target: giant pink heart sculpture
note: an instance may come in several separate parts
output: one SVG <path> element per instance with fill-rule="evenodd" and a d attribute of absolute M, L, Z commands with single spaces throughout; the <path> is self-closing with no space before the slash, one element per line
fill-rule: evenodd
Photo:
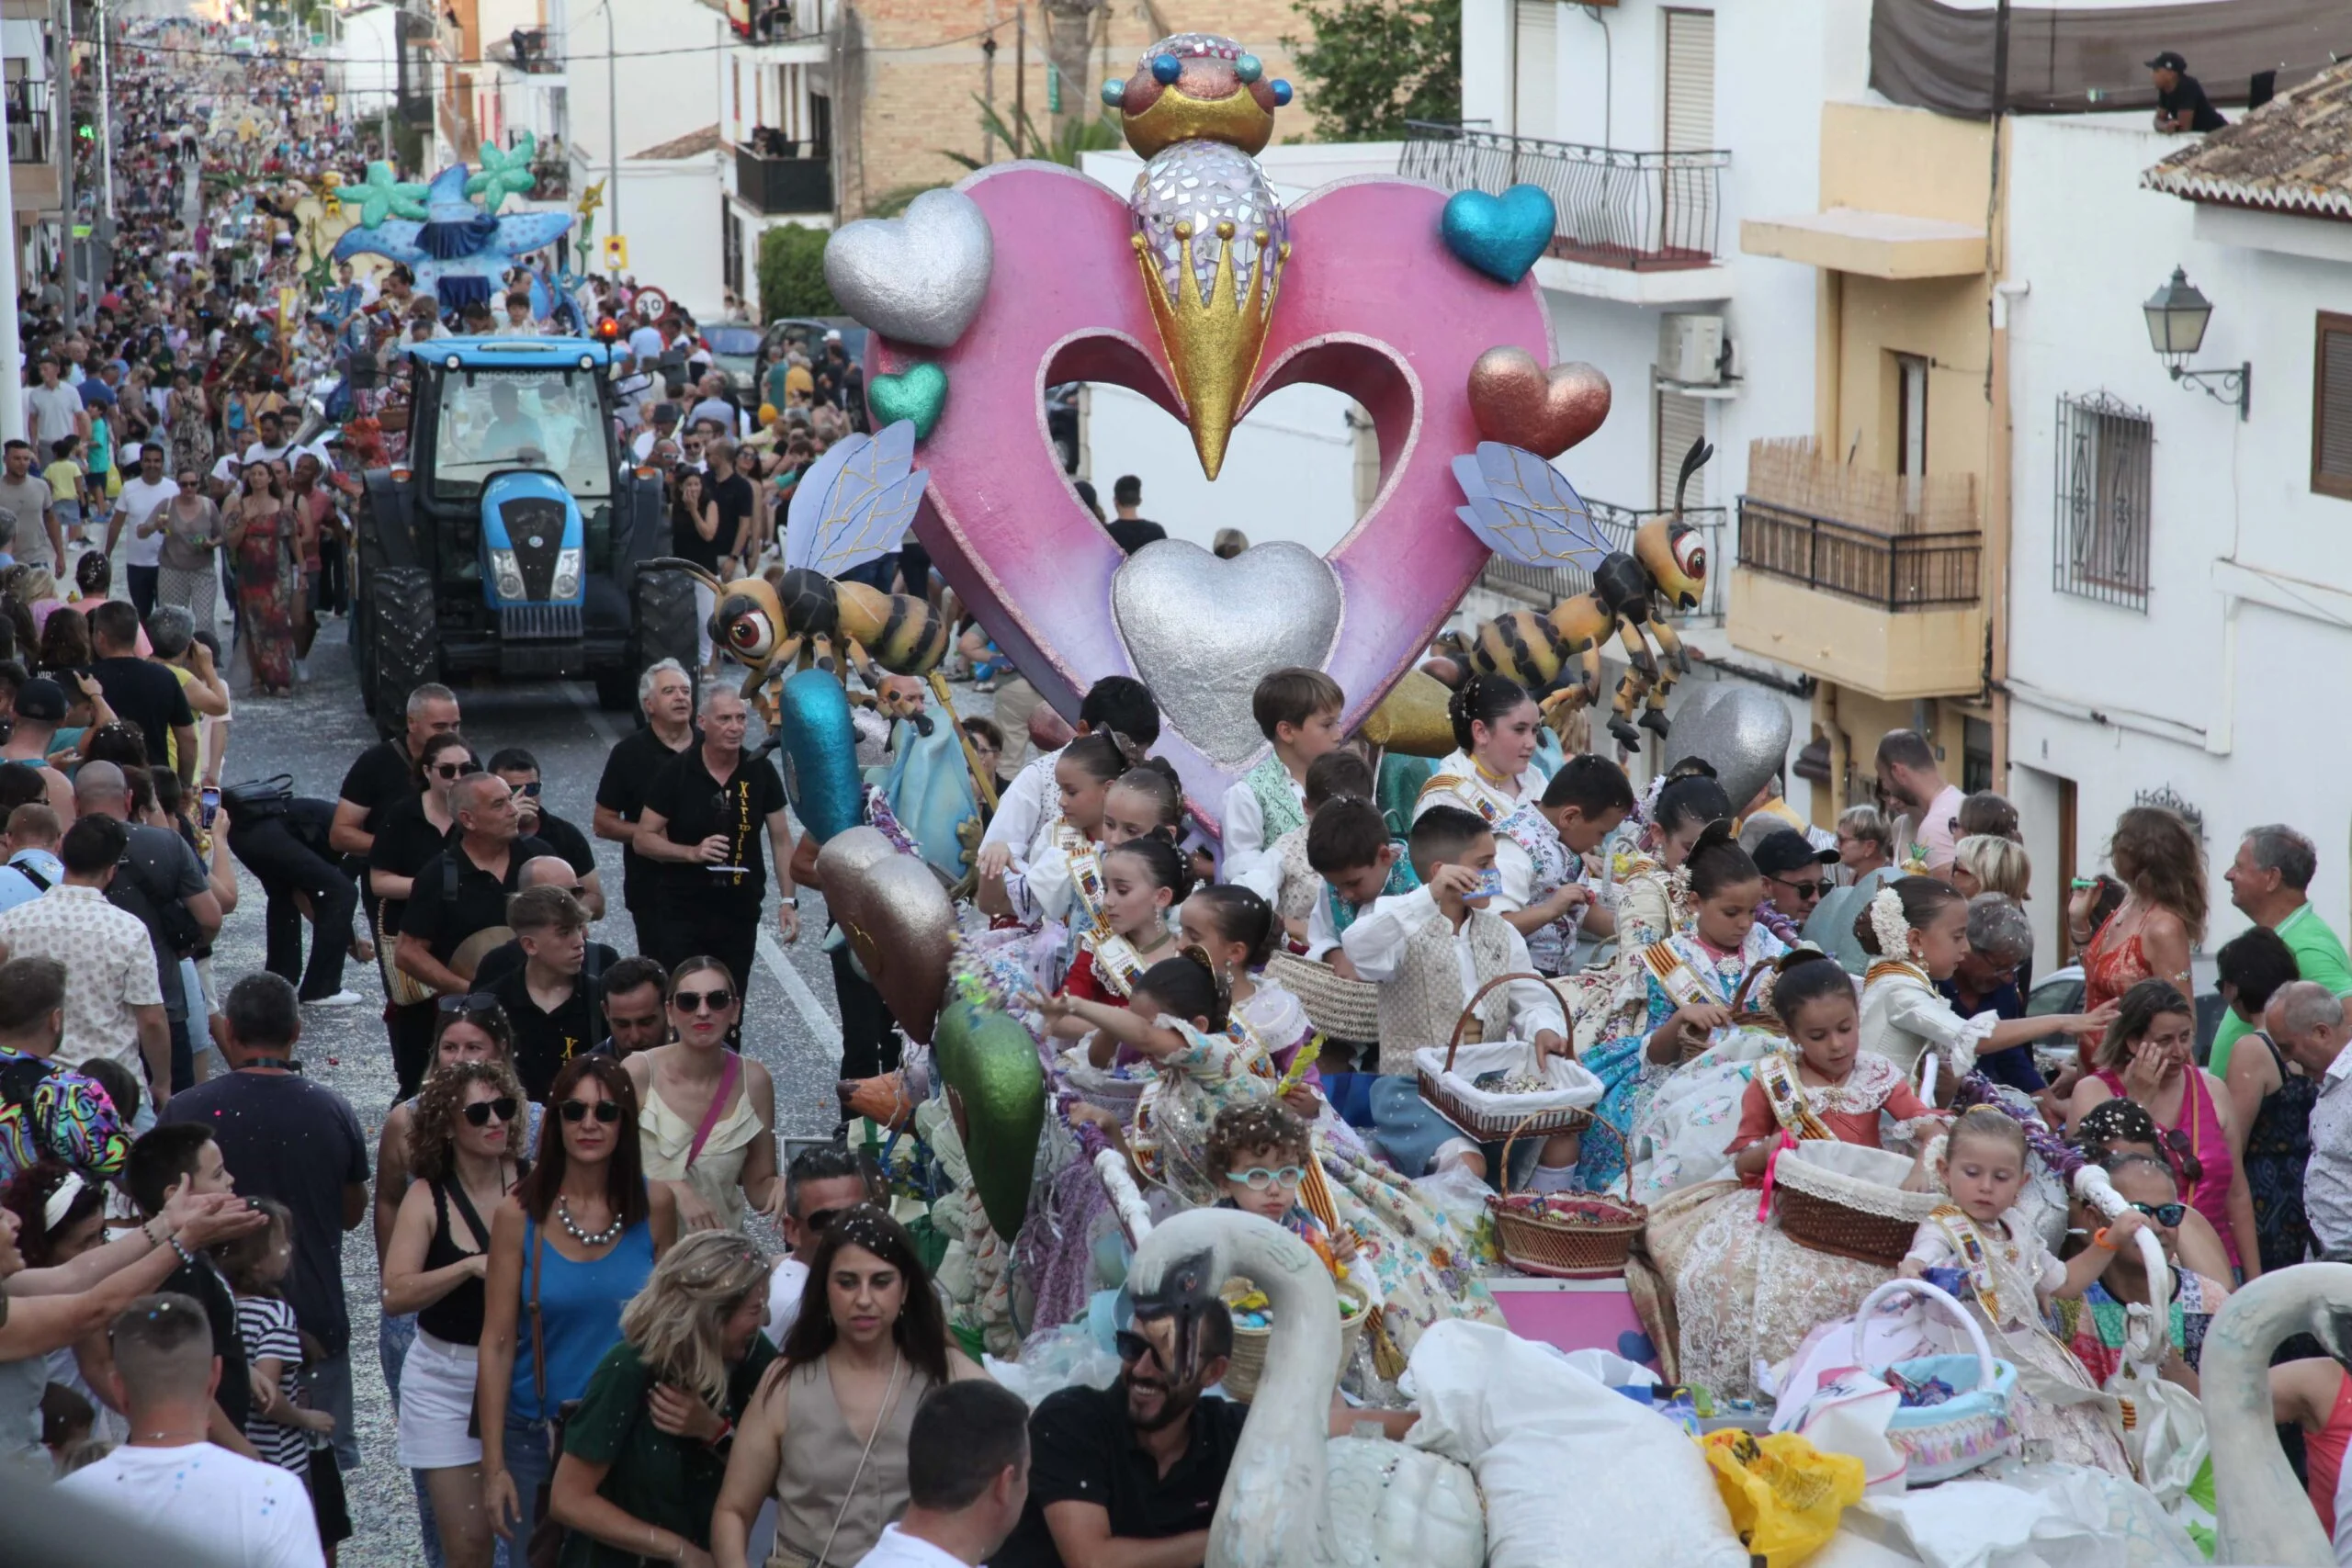
<path fill-rule="evenodd" d="M 991 167 L 961 185 L 988 218 L 995 248 L 990 287 L 976 319 L 951 349 L 931 355 L 876 338 L 868 377 L 932 357 L 949 372 L 945 413 L 919 452 L 932 477 L 915 532 L 947 581 L 1051 703 L 1069 715 L 1092 682 L 1110 674 L 1155 675 L 1137 666 L 1113 615 L 1113 580 L 1125 558 L 1074 494 L 1056 463 L 1044 423 L 1042 389 L 1071 379 L 1121 384 L 1184 418 L 1140 279 L 1125 203 L 1096 181 L 1056 165 L 1024 162 Z M 1320 383 L 1351 395 L 1371 413 L 1380 448 L 1382 483 L 1372 508 L 1325 558 L 1338 583 L 1340 612 L 1324 666 L 1348 694 L 1344 723 L 1356 725 L 1424 650 L 1489 553 L 1453 516 L 1461 497 L 1449 464 L 1480 440 L 1466 398 L 1471 365 L 1490 347 L 1515 344 L 1551 363 L 1550 324 L 1532 282 L 1504 286 L 1455 261 L 1439 236 L 1444 193 L 1416 183 L 1371 177 L 1335 182 L 1288 209 L 1293 250 L 1259 367 L 1240 407 L 1294 382 Z M 1159 751 L 1176 764 L 1196 813 L 1213 821 L 1225 789 L 1256 757 L 1214 757 L 1176 728 L 1164 728 Z M 1283 604 L 1203 602 L 1199 617 L 1281 617 Z M 1251 690 L 1238 679 L 1217 695 L 1247 714 Z M 1242 511 L 1228 520 L 1262 538 L 1269 524 Z"/>

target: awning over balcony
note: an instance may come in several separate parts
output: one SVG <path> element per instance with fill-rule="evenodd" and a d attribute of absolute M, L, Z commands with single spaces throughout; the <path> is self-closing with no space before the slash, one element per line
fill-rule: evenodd
<path fill-rule="evenodd" d="M 1892 280 L 1905 280 L 1976 276 L 1985 269 L 1985 232 L 1982 228 L 1947 220 L 1848 208 L 1834 208 L 1820 213 L 1742 220 L 1741 249 L 1748 254 L 1774 257 L 1832 270 Z"/>

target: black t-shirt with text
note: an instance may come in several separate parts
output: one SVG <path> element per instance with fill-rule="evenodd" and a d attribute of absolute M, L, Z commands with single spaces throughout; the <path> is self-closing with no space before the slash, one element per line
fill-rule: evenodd
<path fill-rule="evenodd" d="M 573 1056 L 589 1051 L 602 1032 L 590 1004 L 587 987 L 576 980 L 570 998 L 552 1012 L 542 1010 L 528 990 L 525 970 L 515 967 L 485 988 L 497 998 L 514 1032 L 514 1067 L 527 1097 L 544 1102 L 559 1072 Z"/>
<path fill-rule="evenodd" d="M 724 873 L 700 863 L 672 863 L 662 865 L 662 885 L 670 908 L 682 909 L 715 904 L 730 911 L 758 913 L 765 894 L 765 826 L 767 816 L 786 808 L 786 799 L 780 777 L 767 761 L 739 762 L 722 787 L 706 766 L 701 746 L 673 757 L 655 776 L 647 792 L 643 809 L 665 818 L 665 836 L 672 843 L 692 846 L 713 835 L 723 834 L 729 839 Z"/>
<path fill-rule="evenodd" d="M 135 725 L 143 734 L 149 765 L 164 765 L 174 728 L 193 726 L 194 715 L 179 680 L 164 666 L 135 657 L 124 656 L 98 660 L 89 670 L 119 721 Z"/>
<path fill-rule="evenodd" d="M 639 728 L 614 746 L 609 753 L 595 793 L 595 804 L 616 814 L 626 822 L 633 824 L 641 817 L 648 789 L 656 774 L 678 754 L 666 746 L 650 726 Z M 632 911 L 650 914 L 656 875 L 654 866 L 638 855 L 631 845 L 623 844 L 623 900 Z M 698 738 L 690 733 L 687 750 L 698 745 Z"/>

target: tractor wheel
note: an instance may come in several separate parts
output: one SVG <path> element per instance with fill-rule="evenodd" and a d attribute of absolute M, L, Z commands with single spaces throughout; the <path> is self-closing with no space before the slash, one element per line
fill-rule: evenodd
<path fill-rule="evenodd" d="M 635 658 L 629 674 L 628 705 L 635 703 L 635 681 L 644 669 L 664 659 L 675 659 L 692 676 L 698 667 L 702 618 L 697 606 L 695 578 L 679 570 L 639 567 L 632 586 Z"/>
<path fill-rule="evenodd" d="M 614 713 L 633 712 L 636 706 L 636 677 L 628 668 L 616 668 L 597 671 L 594 677 L 599 709 Z"/>
<path fill-rule="evenodd" d="M 370 621 L 375 718 L 379 731 L 389 737 L 403 727 L 407 699 L 414 687 L 439 680 L 437 622 L 433 582 L 422 568 L 380 568 L 370 574 L 368 612 Z"/>

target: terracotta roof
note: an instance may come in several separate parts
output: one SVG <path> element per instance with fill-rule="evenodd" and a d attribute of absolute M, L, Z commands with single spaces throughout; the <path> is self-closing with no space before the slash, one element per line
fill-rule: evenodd
<path fill-rule="evenodd" d="M 2352 220 L 2352 61 L 2332 67 L 2234 123 L 2188 145 L 2143 174 L 2143 186 L 2192 200 Z"/>
<path fill-rule="evenodd" d="M 721 140 L 718 126 L 715 122 L 709 126 L 635 153 L 631 161 L 675 161 L 716 151 L 721 146 Z"/>

